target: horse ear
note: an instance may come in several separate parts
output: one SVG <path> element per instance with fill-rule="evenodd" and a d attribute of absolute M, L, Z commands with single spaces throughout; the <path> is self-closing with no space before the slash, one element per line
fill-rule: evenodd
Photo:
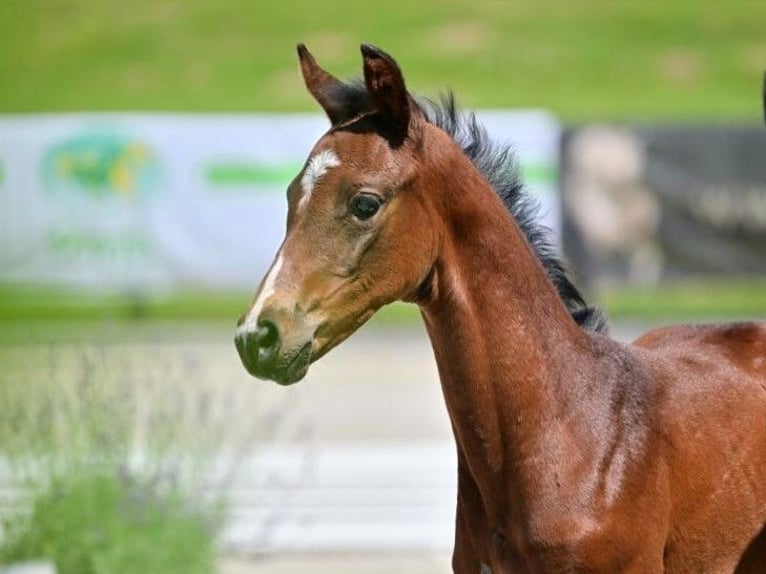
<path fill-rule="evenodd" d="M 352 115 L 354 111 L 349 109 L 348 86 L 320 67 L 305 45 L 301 43 L 297 48 L 301 69 L 305 84 L 308 90 L 324 110 L 333 125 L 338 124 Z"/>
<path fill-rule="evenodd" d="M 362 44 L 361 49 L 363 61 L 364 76 L 366 87 L 376 109 L 389 123 L 394 130 L 395 135 L 403 140 L 407 134 L 409 127 L 411 115 L 411 105 L 410 100 L 401 71 L 394 59 L 383 51 L 369 44 Z"/>

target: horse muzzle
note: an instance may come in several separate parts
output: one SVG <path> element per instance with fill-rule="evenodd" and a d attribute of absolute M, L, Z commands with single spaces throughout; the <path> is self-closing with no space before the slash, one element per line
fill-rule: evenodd
<path fill-rule="evenodd" d="M 271 380 L 282 385 L 290 385 L 299 381 L 305 377 L 311 360 L 313 335 L 306 337 L 294 336 L 287 340 L 276 321 L 267 319 L 260 319 L 255 326 L 244 323 L 238 326 L 235 337 L 235 344 L 241 360 L 248 373 L 260 379 Z"/>

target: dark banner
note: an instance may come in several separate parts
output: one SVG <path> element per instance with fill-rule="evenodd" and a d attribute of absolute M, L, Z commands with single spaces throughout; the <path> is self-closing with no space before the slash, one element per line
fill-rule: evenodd
<path fill-rule="evenodd" d="M 567 252 L 589 280 L 608 279 L 650 284 L 661 280 L 709 275 L 766 275 L 766 127 L 709 127 L 589 126 L 568 131 L 563 140 L 564 241 Z"/>

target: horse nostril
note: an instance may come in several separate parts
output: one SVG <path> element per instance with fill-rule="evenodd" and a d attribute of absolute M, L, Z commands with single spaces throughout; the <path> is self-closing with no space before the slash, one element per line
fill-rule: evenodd
<path fill-rule="evenodd" d="M 258 347 L 264 349 L 269 349 L 275 347 L 279 341 L 279 333 L 274 322 L 267 320 L 263 320 L 259 322 L 258 331 L 257 329 L 255 336 L 255 340 Z"/>

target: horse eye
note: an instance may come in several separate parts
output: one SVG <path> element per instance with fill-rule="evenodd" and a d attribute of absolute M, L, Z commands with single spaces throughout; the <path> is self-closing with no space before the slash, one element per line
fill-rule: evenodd
<path fill-rule="evenodd" d="M 350 213 L 360 220 L 365 220 L 370 218 L 376 214 L 381 206 L 381 202 L 379 198 L 370 194 L 359 194 L 352 199 L 350 206 Z"/>

